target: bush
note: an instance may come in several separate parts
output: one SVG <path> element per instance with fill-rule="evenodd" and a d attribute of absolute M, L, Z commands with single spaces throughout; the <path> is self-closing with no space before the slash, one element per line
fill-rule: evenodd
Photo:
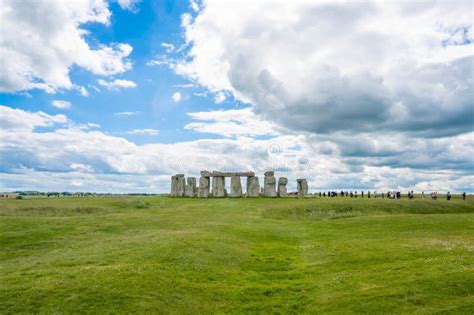
<path fill-rule="evenodd" d="M 142 201 L 143 200 L 135 200 L 131 202 L 131 204 L 134 208 L 139 209 L 145 209 L 150 207 L 150 203 Z"/>

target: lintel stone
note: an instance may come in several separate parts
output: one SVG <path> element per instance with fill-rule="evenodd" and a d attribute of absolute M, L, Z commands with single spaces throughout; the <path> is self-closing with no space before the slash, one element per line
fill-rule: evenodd
<path fill-rule="evenodd" d="M 255 173 L 253 172 L 232 172 L 212 171 L 213 172 L 206 171 L 201 171 L 201 176 L 208 177 L 232 177 L 237 176 L 244 177 L 255 176 Z"/>

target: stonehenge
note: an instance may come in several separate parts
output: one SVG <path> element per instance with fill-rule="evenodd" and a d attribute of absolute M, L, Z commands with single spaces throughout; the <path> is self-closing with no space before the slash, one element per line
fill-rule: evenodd
<path fill-rule="evenodd" d="M 171 187 L 170 196 L 175 197 L 190 197 L 207 198 L 212 197 L 217 198 L 230 197 L 234 198 L 245 197 L 289 197 L 286 186 L 289 180 L 285 177 L 281 177 L 277 180 L 274 175 L 274 171 L 268 171 L 264 173 L 264 178 L 263 187 L 260 186 L 259 179 L 254 172 L 237 172 L 201 171 L 198 186 L 195 177 L 191 177 L 185 178 L 185 174 L 178 174 L 171 176 Z M 297 195 L 303 197 L 308 194 L 308 185 L 306 179 L 297 179 Z M 228 193 L 225 186 L 225 181 L 226 177 L 230 177 L 230 192 Z M 246 177 L 246 193 L 243 192 L 241 177 Z"/>

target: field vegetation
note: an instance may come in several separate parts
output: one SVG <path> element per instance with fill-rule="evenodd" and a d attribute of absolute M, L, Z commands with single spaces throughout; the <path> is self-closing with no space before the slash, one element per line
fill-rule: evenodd
<path fill-rule="evenodd" d="M 157 197 L 92 197 L 0 199 L 0 313 L 202 313 L 437 313 L 474 314 L 474 199 L 432 200 L 418 196 L 413 200 L 404 199 L 398 200 L 357 198 L 215 199 L 196 199 Z"/>

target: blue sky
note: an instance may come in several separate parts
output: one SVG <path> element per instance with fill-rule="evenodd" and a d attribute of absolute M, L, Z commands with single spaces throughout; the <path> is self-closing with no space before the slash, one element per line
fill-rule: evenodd
<path fill-rule="evenodd" d="M 135 1 L 85 1 L 26 2 L 6 1 L 0 12 L 1 67 L 0 72 L 1 190 L 56 190 L 122 192 L 167 192 L 170 176 L 176 172 L 198 177 L 200 170 L 252 170 L 263 176 L 264 170 L 275 169 L 277 176 L 289 177 L 289 190 L 296 188 L 296 178 L 308 177 L 310 191 L 333 189 L 414 189 L 418 191 L 473 191 L 474 133 L 472 67 L 474 56 L 473 50 L 472 2 L 437 3 L 433 2 L 386 4 L 375 2 L 331 4 L 317 1 L 301 1 L 293 3 L 271 0 L 254 3 L 250 1 Z"/>
<path fill-rule="evenodd" d="M 157 141 L 166 143 L 199 138 L 199 134 L 181 128 L 192 120 L 185 114 L 190 111 L 197 111 L 223 107 L 214 104 L 211 98 L 196 96 L 192 94 L 206 91 L 202 88 L 179 87 L 190 84 L 190 81 L 176 74 L 167 67 L 147 66 L 149 61 L 165 53 L 166 49 L 162 47 L 162 43 L 169 43 L 179 47 L 183 42 L 179 17 L 190 8 L 186 1 L 145 1 L 138 4 L 136 11 L 122 10 L 117 3 L 110 3 L 109 7 L 112 14 L 110 27 L 95 23 L 87 23 L 81 27 L 91 33 L 84 37 L 92 48 L 100 43 L 124 42 L 129 44 L 134 48 L 129 58 L 133 63 L 133 69 L 113 77 L 117 79 L 124 79 L 136 82 L 137 88 L 109 90 L 100 86 L 97 82 L 97 76 L 77 66 L 72 66 L 69 74 L 72 81 L 88 89 L 90 96 L 84 97 L 77 91 L 61 91 L 55 94 L 48 94 L 40 90 L 30 90 L 26 93 L 0 93 L 0 103 L 31 111 L 41 111 L 53 114 L 63 113 L 65 111 L 51 106 L 52 100 L 62 100 L 70 102 L 73 107 L 66 112 L 68 117 L 78 123 L 95 122 L 110 134 L 120 135 L 138 144 Z M 135 129 L 156 129 L 160 132 L 154 136 L 126 134 L 123 133 Z M 183 98 L 178 104 L 172 100 L 172 94 L 179 92 Z M 122 112 L 136 112 L 134 116 L 114 115 Z M 102 90 L 98 92 L 89 86 L 94 86 Z"/>

